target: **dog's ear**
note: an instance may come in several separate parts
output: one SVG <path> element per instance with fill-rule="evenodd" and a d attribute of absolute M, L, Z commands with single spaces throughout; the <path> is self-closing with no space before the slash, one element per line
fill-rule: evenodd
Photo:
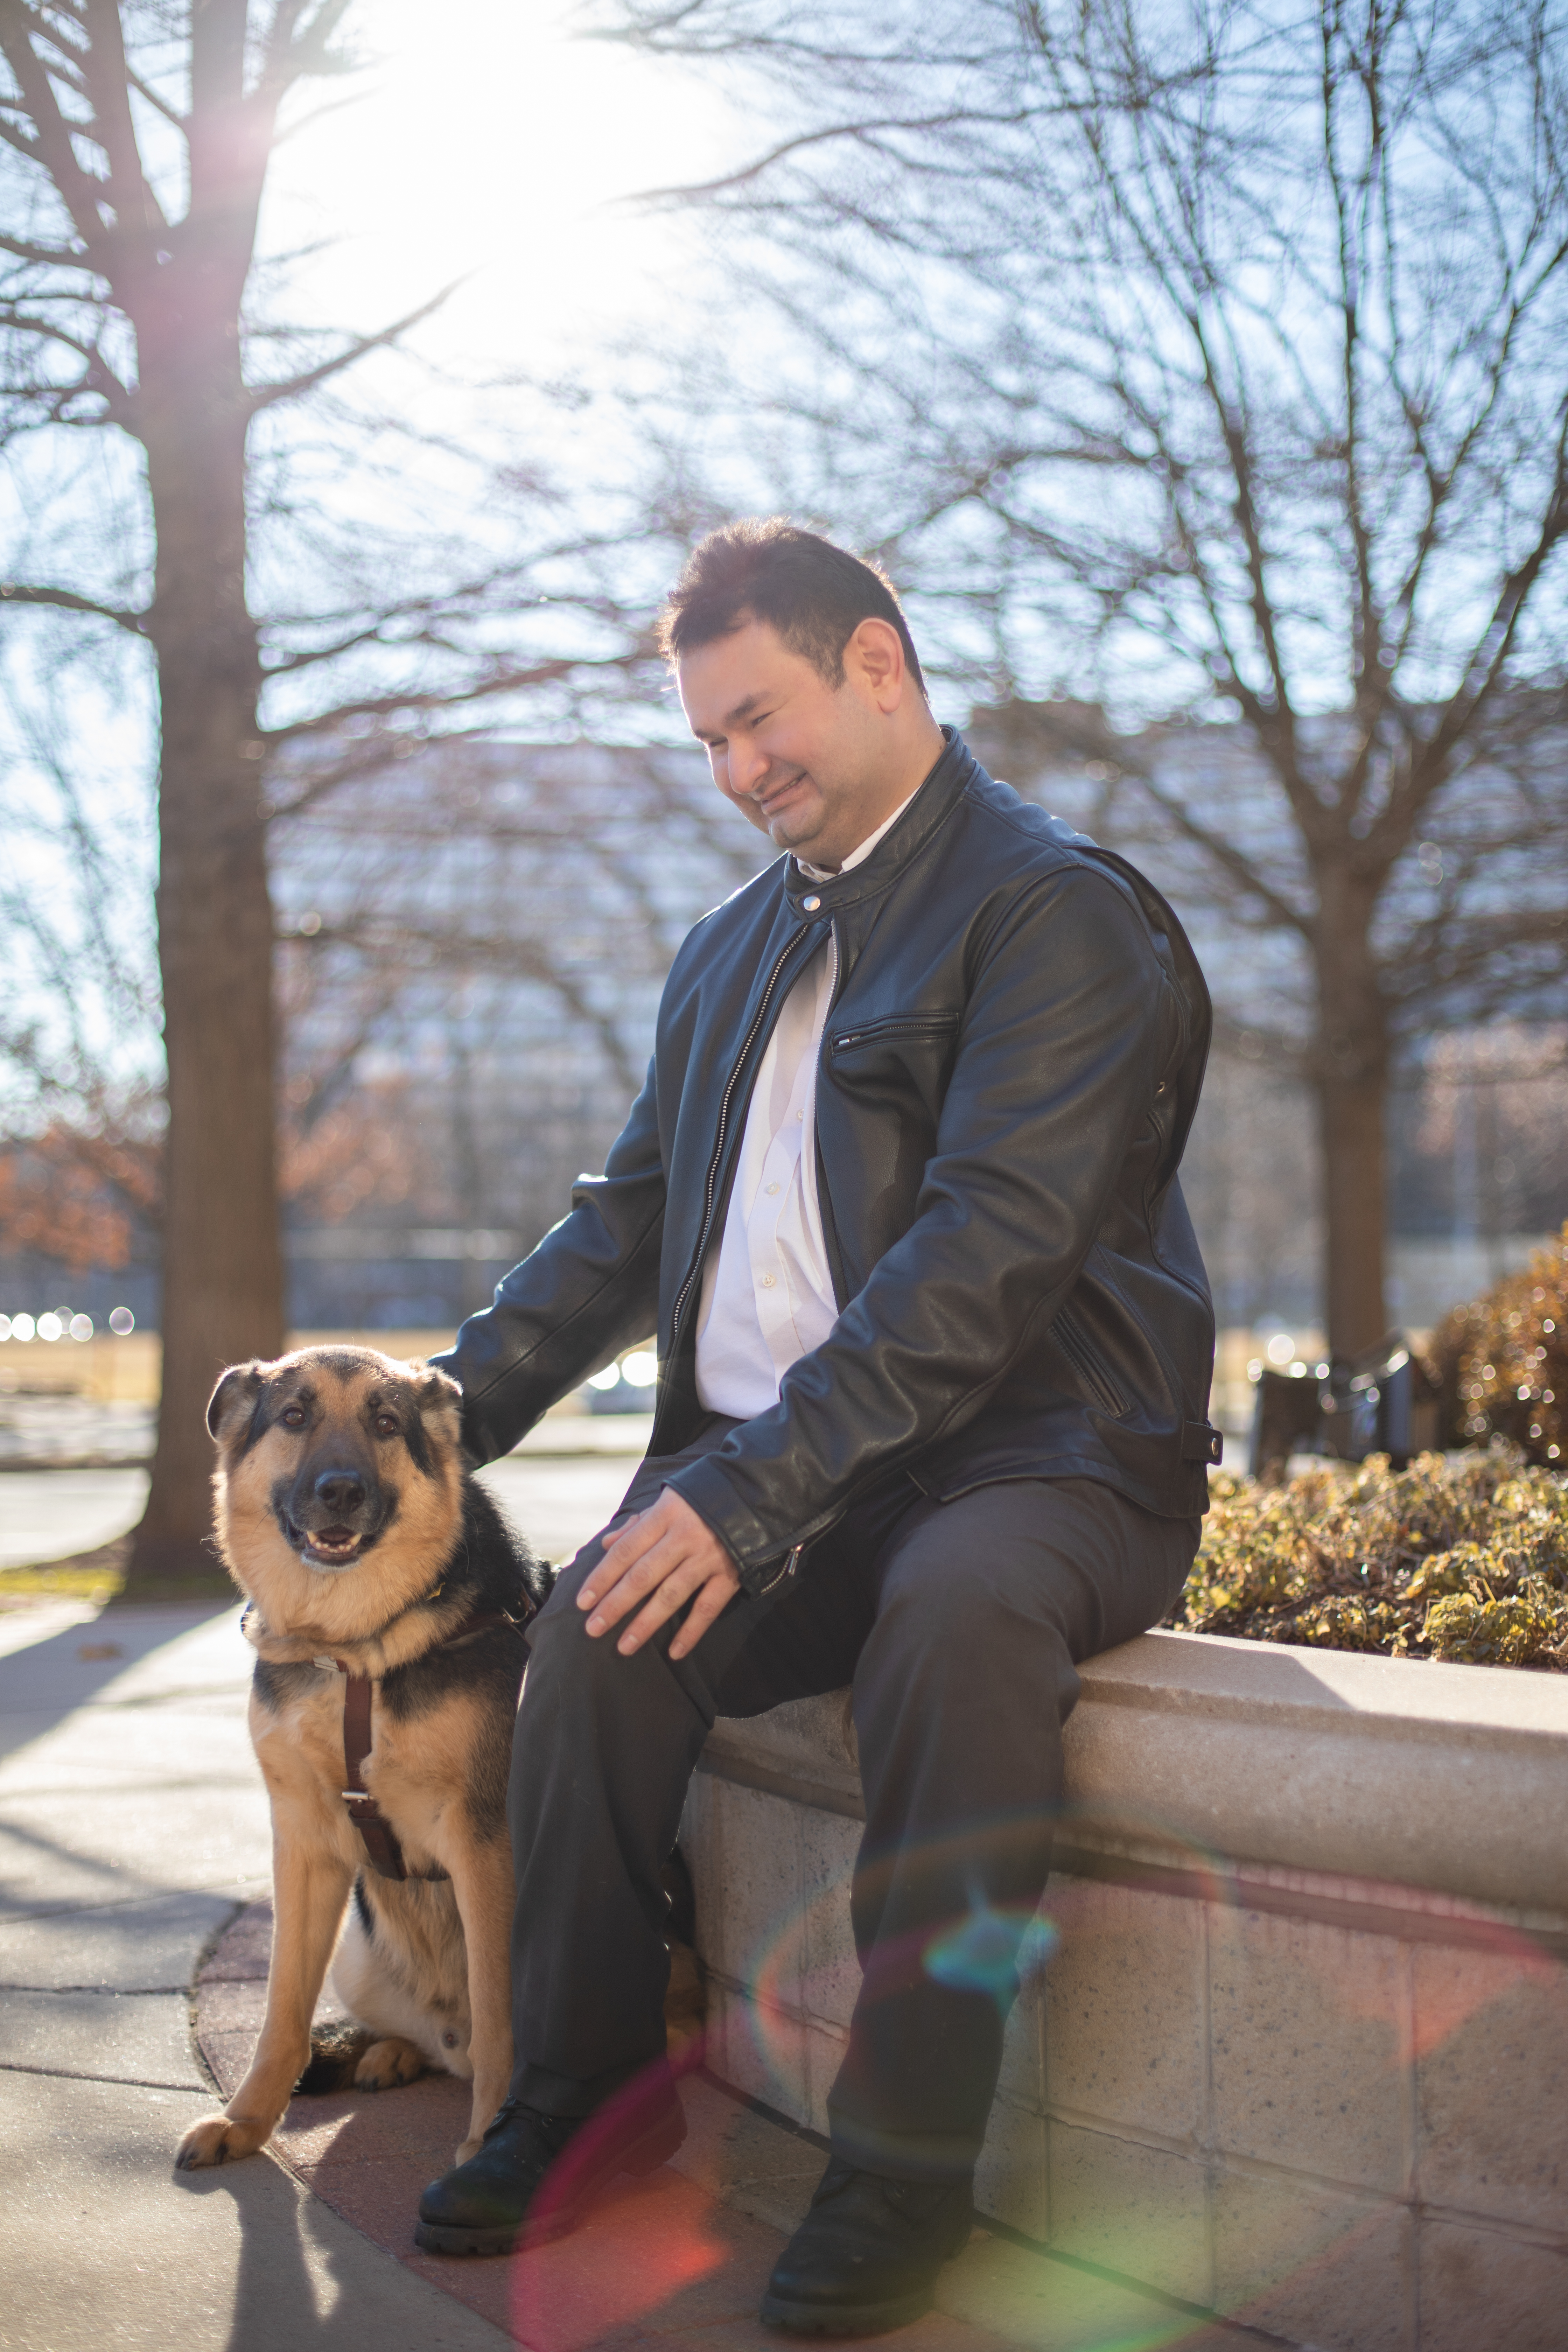
<path fill-rule="evenodd" d="M 232 1435 L 240 1417 L 253 1410 L 270 1367 L 257 1359 L 246 1364 L 231 1367 L 223 1373 L 211 1397 L 206 1412 L 206 1424 L 213 1438 L 220 1442 L 227 1435 Z"/>
<path fill-rule="evenodd" d="M 407 1368 L 416 1384 L 416 1391 L 422 1414 L 461 1412 L 462 1391 L 458 1382 L 445 1371 L 424 1360 L 412 1360 Z"/>
<path fill-rule="evenodd" d="M 458 1383 L 450 1375 L 423 1360 L 412 1360 L 406 1368 L 415 1385 L 415 1392 L 421 1420 L 434 1430 L 440 1429 L 455 1444 L 459 1442 L 462 1391 Z"/>

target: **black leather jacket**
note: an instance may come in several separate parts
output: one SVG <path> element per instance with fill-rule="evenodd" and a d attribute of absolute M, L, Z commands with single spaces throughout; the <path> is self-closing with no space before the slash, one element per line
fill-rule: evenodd
<path fill-rule="evenodd" d="M 817 1181 L 839 1317 L 826 1341 L 785 1373 L 779 1402 L 670 1481 L 727 1545 L 750 1591 L 762 1591 L 874 1480 L 900 1468 L 933 1497 L 1019 1476 L 1089 1476 L 1164 1517 L 1201 1514 L 1218 1437 L 1205 1424 L 1215 1328 L 1205 1271 L 1175 1176 L 1201 1086 L 1212 1020 L 1194 951 L 1167 904 L 1135 870 L 990 779 L 954 734 L 918 794 L 864 865 L 819 884 L 785 856 L 700 922 L 681 946 L 665 987 L 648 1077 L 601 1176 L 578 1181 L 572 1209 L 437 1359 L 464 1389 L 466 1439 L 480 1460 L 505 1453 L 553 1402 L 654 1328 L 660 1366 L 652 1454 L 680 1448 L 700 1421 L 693 1345 L 704 1260 L 721 1235 L 752 1082 L 784 996 L 829 923 L 837 942 L 837 982 L 823 1040 L 816 1093 Z"/>

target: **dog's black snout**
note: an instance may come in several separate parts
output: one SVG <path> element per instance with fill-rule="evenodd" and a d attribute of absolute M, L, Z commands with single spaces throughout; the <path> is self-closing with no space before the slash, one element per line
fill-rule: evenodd
<path fill-rule="evenodd" d="M 321 1474 L 314 1482 L 314 1496 L 325 1510 L 344 1519 L 350 1518 L 363 1510 L 366 1501 L 366 1490 L 363 1479 L 353 1471 L 333 1468 Z"/>

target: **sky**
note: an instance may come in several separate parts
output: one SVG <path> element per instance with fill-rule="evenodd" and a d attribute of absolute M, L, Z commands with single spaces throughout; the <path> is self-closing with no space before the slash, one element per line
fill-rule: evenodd
<path fill-rule="evenodd" d="M 262 241 L 274 247 L 324 236 L 336 241 L 298 280 L 298 299 L 317 320 L 376 327 L 458 276 L 467 281 L 441 314 L 442 341 L 460 362 L 507 363 L 549 373 L 596 332 L 677 300 L 684 265 L 679 222 L 620 201 L 647 188 L 705 178 L 743 148 L 745 129 L 710 82 L 606 43 L 574 37 L 587 21 L 579 8 L 532 0 L 360 1 L 349 18 L 351 44 L 366 66 L 340 93 L 350 98 L 283 147 L 273 163 Z M 301 114 L 322 103 L 316 85 L 297 102 Z"/>

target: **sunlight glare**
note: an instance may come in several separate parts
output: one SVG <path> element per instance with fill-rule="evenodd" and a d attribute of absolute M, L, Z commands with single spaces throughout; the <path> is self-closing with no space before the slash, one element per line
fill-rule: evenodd
<path fill-rule="evenodd" d="M 365 0 L 348 22 L 366 69 L 338 90 L 319 85 L 300 103 L 325 112 L 278 152 L 269 193 L 268 243 L 275 248 L 330 237 L 332 247 L 309 261 L 290 310 L 315 320 L 372 328 L 407 310 L 457 278 L 466 281 L 441 316 L 451 354 L 548 373 L 596 321 L 614 327 L 648 312 L 663 271 L 679 265 L 679 225 L 615 201 L 646 188 L 707 176 L 741 143 L 722 97 L 709 85 L 612 46 L 572 37 L 584 19 L 576 7 L 517 5 L 514 0 L 454 0 L 436 13 L 412 0 Z"/>

